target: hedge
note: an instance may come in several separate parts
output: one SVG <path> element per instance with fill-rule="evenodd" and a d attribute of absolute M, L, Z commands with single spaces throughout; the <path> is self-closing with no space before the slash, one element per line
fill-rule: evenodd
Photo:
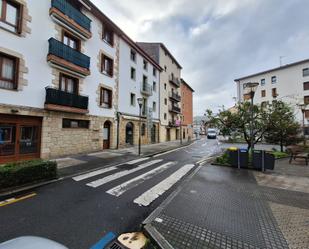
<path fill-rule="evenodd" d="M 48 180 L 53 179 L 57 177 L 57 164 L 56 162 L 40 160 L 30 160 L 32 161 L 27 161 L 11 163 L 5 164 L 4 166 L 0 166 L 0 191 L 3 189 L 13 187 L 44 180 Z"/>

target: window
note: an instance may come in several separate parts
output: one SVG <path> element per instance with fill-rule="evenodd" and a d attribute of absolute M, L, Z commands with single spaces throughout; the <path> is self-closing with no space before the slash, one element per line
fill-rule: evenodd
<path fill-rule="evenodd" d="M 130 96 L 130 102 L 131 106 L 136 106 L 136 95 L 133 93 L 131 93 Z"/>
<path fill-rule="evenodd" d="M 165 73 L 167 70 L 167 66 L 164 66 Z"/>
<path fill-rule="evenodd" d="M 143 76 L 143 83 L 146 84 L 147 84 L 148 81 L 148 77 L 144 75 Z"/>
<path fill-rule="evenodd" d="M 153 102 L 153 112 L 156 112 L 156 102 Z"/>
<path fill-rule="evenodd" d="M 132 67 L 131 66 L 131 71 L 130 75 L 131 79 L 136 80 L 136 69 Z"/>
<path fill-rule="evenodd" d="M 165 91 L 167 88 L 167 84 L 165 82 L 164 87 Z"/>
<path fill-rule="evenodd" d="M 103 41 L 104 41 L 110 45 L 113 46 L 114 44 L 114 35 L 113 31 L 109 28 L 105 26 L 103 28 Z"/>
<path fill-rule="evenodd" d="M 304 102 L 307 106 L 309 103 L 309 96 L 304 96 Z"/>
<path fill-rule="evenodd" d="M 309 90 L 309 82 L 304 82 L 303 85 L 303 89 L 305 90 Z"/>
<path fill-rule="evenodd" d="M 164 120 L 167 120 L 167 115 L 168 114 L 164 113 Z"/>
<path fill-rule="evenodd" d="M 272 84 L 276 83 L 277 81 L 277 77 L 276 76 L 272 76 L 271 79 Z"/>
<path fill-rule="evenodd" d="M 261 93 L 261 97 L 266 97 L 266 90 L 262 90 Z"/>
<path fill-rule="evenodd" d="M 67 32 L 63 32 L 62 41 L 64 44 L 78 51 L 80 51 L 80 40 L 69 33 Z"/>
<path fill-rule="evenodd" d="M 167 105 L 167 98 L 165 98 L 164 101 L 165 105 Z"/>
<path fill-rule="evenodd" d="M 110 58 L 105 55 L 102 55 L 102 69 L 101 69 L 103 74 L 105 74 L 111 77 L 113 77 L 113 59 Z"/>
<path fill-rule="evenodd" d="M 130 56 L 131 60 L 135 62 L 136 62 L 136 52 L 132 50 L 131 49 Z"/>
<path fill-rule="evenodd" d="M 276 88 L 272 88 L 272 97 L 276 98 L 278 96 Z"/>
<path fill-rule="evenodd" d="M 17 89 L 18 73 L 17 74 L 18 63 L 18 59 L 7 55 L 3 54 L 0 53 L 0 88 L 9 89 Z"/>
<path fill-rule="evenodd" d="M 61 73 L 60 75 L 59 84 L 59 89 L 62 91 L 74 94 L 78 94 L 78 79 Z"/>
<path fill-rule="evenodd" d="M 305 68 L 304 70 L 303 68 L 303 77 L 308 76 L 309 76 L 309 68 Z"/>
<path fill-rule="evenodd" d="M 88 120 L 81 120 L 67 119 L 63 119 L 62 126 L 64 128 L 80 128 L 89 129 L 89 127 L 90 121 Z"/>
<path fill-rule="evenodd" d="M 264 86 L 266 83 L 265 79 L 261 79 L 261 86 Z"/>
<path fill-rule="evenodd" d="M 247 93 L 243 95 L 243 99 L 246 100 L 250 100 L 251 98 L 250 92 L 249 94 Z"/>
<path fill-rule="evenodd" d="M 144 70 L 148 71 L 146 70 L 148 70 L 148 62 L 145 60 L 143 60 L 143 66 Z"/>
<path fill-rule="evenodd" d="M 105 88 L 101 88 L 100 95 L 100 105 L 104 108 L 112 108 L 112 91 L 108 89 Z"/>
<path fill-rule="evenodd" d="M 156 76 L 157 72 L 156 68 L 153 68 L 153 76 Z"/>
<path fill-rule="evenodd" d="M 262 103 L 261 101 L 261 106 L 262 108 L 266 108 L 268 103 L 266 102 L 268 101 L 263 101 Z"/>
<path fill-rule="evenodd" d="M 309 119 L 309 110 L 305 110 L 305 114 L 304 112 L 305 116 L 306 117 L 304 118 Z"/>
<path fill-rule="evenodd" d="M 153 82 L 153 91 L 156 92 L 156 88 L 158 88 L 156 86 L 156 82 Z"/>
<path fill-rule="evenodd" d="M 0 3 L 0 27 L 16 33 L 20 33 L 21 31 L 21 5 L 15 2 L 16 1 L 6 0 L 1 0 Z"/>
<path fill-rule="evenodd" d="M 144 136 L 146 135 L 146 125 L 144 122 L 141 126 L 141 135 Z"/>

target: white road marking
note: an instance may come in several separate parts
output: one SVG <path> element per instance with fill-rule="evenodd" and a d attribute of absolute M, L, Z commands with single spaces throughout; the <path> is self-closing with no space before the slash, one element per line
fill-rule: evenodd
<path fill-rule="evenodd" d="M 181 149 L 187 148 L 187 147 L 191 146 L 196 143 L 196 141 L 186 146 L 184 146 L 171 150 L 158 154 L 153 156 L 153 158 L 154 158 L 167 154 L 177 151 Z"/>
<path fill-rule="evenodd" d="M 194 168 L 194 164 L 189 164 L 184 166 L 171 175 L 167 178 L 144 193 L 134 200 L 133 202 L 141 206 L 147 206 L 169 189 L 176 183 L 193 168 Z"/>
<path fill-rule="evenodd" d="M 162 161 L 162 159 L 158 159 L 156 160 L 150 161 L 140 165 L 134 169 L 122 171 L 105 177 L 91 182 L 86 184 L 86 185 L 91 187 L 96 188 L 109 182 L 117 179 L 124 176 L 135 172 L 153 165 Z"/>
<path fill-rule="evenodd" d="M 178 162 L 168 162 L 152 170 L 134 178 L 115 187 L 105 192 L 107 193 L 118 197 L 127 191 L 137 186 L 145 181 L 145 180 L 150 179 L 155 175 L 161 173 L 172 165 L 174 165 Z"/>
<path fill-rule="evenodd" d="M 126 164 L 133 165 L 133 164 L 141 162 L 149 159 L 149 157 L 144 157 L 146 158 L 142 158 L 127 162 Z"/>
<path fill-rule="evenodd" d="M 117 168 L 116 166 L 112 166 L 112 167 L 102 169 L 91 172 L 81 175 L 71 178 L 76 181 L 80 181 L 85 179 L 93 177 L 97 175 L 103 174 L 113 170 L 116 170 Z"/>

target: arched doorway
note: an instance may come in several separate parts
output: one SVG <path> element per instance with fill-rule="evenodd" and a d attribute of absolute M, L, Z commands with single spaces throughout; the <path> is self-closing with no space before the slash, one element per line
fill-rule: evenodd
<path fill-rule="evenodd" d="M 111 127 L 112 125 L 110 121 L 106 121 L 104 124 L 103 131 L 103 149 L 110 149 L 111 132 Z"/>
<path fill-rule="evenodd" d="M 156 125 L 153 125 L 151 129 L 151 141 L 152 143 L 156 143 Z"/>
<path fill-rule="evenodd" d="M 132 122 L 128 122 L 126 126 L 126 144 L 133 145 L 134 130 L 134 126 Z"/>

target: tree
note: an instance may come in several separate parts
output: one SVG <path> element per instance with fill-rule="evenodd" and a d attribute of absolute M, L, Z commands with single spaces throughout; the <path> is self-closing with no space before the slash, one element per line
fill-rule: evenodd
<path fill-rule="evenodd" d="M 300 142 L 302 138 L 298 135 L 301 133 L 301 129 L 300 124 L 296 121 L 295 116 L 293 110 L 290 106 L 285 103 L 281 101 L 275 101 L 270 107 L 270 121 L 269 126 L 265 136 L 266 141 L 270 143 L 279 144 L 282 152 L 283 152 L 283 147 Z"/>
<path fill-rule="evenodd" d="M 281 150 L 283 151 L 283 147 L 298 141 L 298 135 L 300 132 L 300 125 L 295 121 L 295 116 L 291 107 L 281 101 L 276 101 L 271 105 L 265 106 L 253 105 L 253 122 L 251 123 L 251 109 L 249 101 L 237 105 L 236 108 L 237 111 L 232 113 L 228 110 L 219 110 L 219 114 L 215 114 L 210 110 L 206 110 L 206 115 L 209 121 L 209 123 L 219 129 L 222 135 L 231 135 L 235 133 L 241 134 L 245 140 L 248 146 L 249 151 L 251 147 L 251 125 L 253 130 L 253 144 L 257 143 L 263 139 L 263 137 L 267 138 L 267 141 L 272 142 L 281 146 Z"/>

